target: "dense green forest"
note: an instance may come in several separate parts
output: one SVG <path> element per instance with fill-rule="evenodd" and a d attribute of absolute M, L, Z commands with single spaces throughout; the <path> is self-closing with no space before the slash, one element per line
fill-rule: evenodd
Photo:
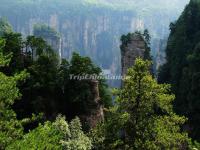
<path fill-rule="evenodd" d="M 133 66 L 129 68 L 120 88 L 112 89 L 107 85 L 107 81 L 103 78 L 96 78 L 94 76 L 102 76 L 102 70 L 90 57 L 84 56 L 74 52 L 70 58 L 66 59 L 59 57 L 59 47 L 54 46 L 54 41 L 59 41 L 62 35 L 53 28 L 44 24 L 35 24 L 33 31 L 33 35 L 23 35 L 14 31 L 6 18 L 0 18 L 0 150 L 27 150 L 31 149 L 36 150 L 139 150 L 196 150 L 200 149 L 200 130 L 199 126 L 200 118 L 200 69 L 199 65 L 200 61 L 200 0 L 191 0 L 177 21 L 170 24 L 170 33 L 166 49 L 166 63 L 161 66 L 157 74 L 155 76 L 152 70 L 153 63 L 151 55 L 151 37 L 147 29 L 142 32 L 138 31 L 121 36 L 121 50 L 122 52 L 130 48 L 134 51 L 134 46 L 138 44 L 139 48 L 144 46 L 143 57 L 136 58 Z M 114 0 L 82 0 L 81 2 L 75 1 L 71 3 L 69 7 L 74 7 L 80 4 L 89 7 L 96 6 L 106 8 L 121 9 L 121 2 L 116 5 L 112 4 Z M 72 76 L 90 75 L 95 78 L 82 80 L 78 78 L 72 79 Z M 36 4 L 33 0 L 24 0 L 19 3 L 29 3 Z M 149 1 L 144 0 L 136 4 L 135 7 L 144 3 L 149 3 Z M 138 36 L 132 44 L 133 36 Z M 133 2 L 127 9 L 135 6 Z M 167 1 L 161 4 L 169 5 L 170 3 Z M 128 3 L 130 0 L 126 0 L 123 4 Z M 163 10 L 165 6 L 159 8 Z"/>
<path fill-rule="evenodd" d="M 94 100 L 94 94 L 91 92 L 93 87 L 91 81 L 87 80 L 86 81 L 70 80 L 70 74 L 77 75 L 81 73 L 86 74 L 97 75 L 101 73 L 101 69 L 92 63 L 89 57 L 82 57 L 78 54 L 74 53 L 70 61 L 64 60 L 60 63 L 56 54 L 52 48 L 42 38 L 31 36 L 29 36 L 25 39 L 23 39 L 21 34 L 12 32 L 11 26 L 9 24 L 5 19 L 1 19 L 1 29 L 2 31 L 0 43 L 0 59 L 1 78 L 0 97 L 1 101 L 0 130 L 0 149 L 27 149 L 31 148 L 38 149 L 58 149 L 62 148 L 73 149 L 91 149 L 91 140 L 83 133 L 79 118 L 71 120 L 77 116 L 80 116 L 84 131 L 88 131 L 90 128 L 84 118 L 93 113 L 97 106 Z M 99 81 L 99 95 L 101 98 L 101 102 L 105 109 L 112 105 L 112 101 L 110 93 L 105 81 L 101 79 Z M 65 117 L 70 123 L 69 124 L 65 121 Z M 66 115 L 63 117 L 59 115 L 59 114 Z M 56 122 L 48 122 L 54 120 Z"/>
<path fill-rule="evenodd" d="M 199 52 L 199 43 L 200 37 L 199 39 L 200 29 L 200 0 L 191 0 L 190 4 L 186 7 L 184 11 L 178 20 L 170 25 L 171 32 L 169 37 L 166 51 L 166 55 L 167 63 L 161 67 L 159 75 L 159 82 L 163 82 L 171 84 L 176 97 L 174 104 L 174 108 L 178 114 L 188 117 L 188 122 L 185 127 L 193 138 L 199 141 L 200 139 L 200 130 L 199 126 L 200 118 L 200 103 L 199 98 L 200 82 L 200 74 L 199 65 L 200 61 Z"/>

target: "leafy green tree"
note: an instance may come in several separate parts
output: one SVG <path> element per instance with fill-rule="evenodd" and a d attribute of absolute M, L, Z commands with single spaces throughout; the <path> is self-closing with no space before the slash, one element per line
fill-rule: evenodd
<path fill-rule="evenodd" d="M 24 80 L 27 75 L 25 72 L 21 72 L 21 73 L 14 76 L 6 76 L 4 73 L 0 72 L 0 84 L 1 82 L 0 89 L 0 149 L 68 149 L 75 150 L 73 149 L 82 150 L 91 150 L 91 142 L 89 138 L 83 133 L 81 126 L 80 120 L 77 118 L 71 121 L 70 125 L 66 122 L 64 117 L 59 116 L 56 121 L 52 123 L 48 121 L 44 125 L 40 125 L 35 129 L 24 135 L 23 124 L 24 123 L 29 121 L 26 119 L 20 120 L 22 121 L 17 120 L 16 115 L 11 106 L 13 105 L 15 100 L 21 96 L 17 87 L 17 82 Z M 12 54 L 4 56 L 2 49 L 5 45 L 5 41 L 0 38 L 0 67 L 4 67 L 5 65 L 9 65 Z M 41 57 L 42 61 L 45 61 L 45 58 Z M 49 63 L 51 62 L 46 62 Z"/>
<path fill-rule="evenodd" d="M 55 55 L 56 55 L 51 47 L 52 46 L 49 46 L 45 40 L 43 38 L 39 37 L 32 36 L 28 36 L 26 42 L 26 50 L 27 54 L 29 50 L 30 51 L 32 55 L 32 59 L 37 60 L 37 59 L 40 55 L 45 54 L 49 56 L 49 57 Z"/>
<path fill-rule="evenodd" d="M 23 70 L 24 70 L 25 66 L 26 57 L 25 56 L 23 52 L 23 46 L 24 44 L 22 39 L 22 35 L 18 33 L 14 33 L 13 32 L 9 33 L 5 33 L 2 37 L 6 42 L 4 47 L 2 48 L 3 50 L 4 55 L 9 55 L 7 54 L 12 53 L 12 57 L 10 62 L 9 67 L 4 67 L 2 71 L 6 74 L 9 75 L 14 75 L 14 74 Z"/>
<path fill-rule="evenodd" d="M 190 143 L 189 148 L 191 150 L 199 150 L 200 148 L 200 143 L 196 142 L 198 141 L 193 141 L 193 143 L 190 139 L 189 145 Z"/>
<path fill-rule="evenodd" d="M 76 118 L 70 122 L 70 125 L 66 122 L 64 117 L 58 116 L 55 122 L 50 122 L 48 121 L 44 123 L 44 125 L 39 124 L 41 125 L 35 129 L 24 135 L 22 139 L 15 142 L 14 143 L 7 147 L 7 149 L 18 149 L 22 150 L 30 149 L 47 150 L 45 149 L 59 150 L 63 149 L 72 150 L 91 150 L 92 145 L 90 140 L 83 132 L 81 126 L 80 119 Z"/>
<path fill-rule="evenodd" d="M 20 67 L 27 69 L 30 74 L 30 77 L 25 83 L 20 85 L 20 89 L 22 94 L 22 100 L 16 103 L 14 107 L 18 114 L 19 118 L 29 117 L 33 113 L 39 114 L 37 113 L 43 112 L 46 119 L 55 119 L 56 115 L 60 113 L 66 116 L 69 120 L 77 116 L 86 114 L 91 113 L 95 106 L 93 94 L 92 92 L 91 81 L 87 81 L 71 80 L 69 75 L 82 75 L 87 74 L 94 75 L 92 74 L 98 75 L 101 73 L 101 69 L 95 65 L 93 63 L 90 58 L 86 57 L 81 57 L 80 55 L 76 54 L 73 55 L 71 61 L 63 60 L 61 64 L 60 64 L 57 56 L 54 51 L 43 39 L 32 36 L 29 36 L 24 43 L 25 49 L 25 57 L 29 63 Z M 101 100 L 105 107 L 108 107 L 112 105 L 112 101 L 110 93 L 106 84 L 104 80 L 99 80 L 99 87 Z M 21 60 L 16 59 L 17 62 Z M 79 92 L 77 95 L 77 90 Z"/>
<path fill-rule="evenodd" d="M 56 92 L 57 90 L 57 81 L 60 77 L 59 78 L 58 73 L 59 61 L 57 56 L 52 49 L 43 39 L 34 37 L 35 36 L 29 36 L 28 38 L 27 36 L 27 41 L 25 42 L 26 48 L 26 57 L 28 57 L 30 63 L 24 68 L 30 73 L 30 77 L 25 83 L 20 85 L 20 88 L 23 96 L 20 102 L 16 103 L 14 108 L 18 112 L 19 118 L 29 117 L 32 113 L 34 113 L 39 114 L 37 113 L 43 112 L 45 117 L 49 119 L 55 118 L 57 114 L 57 110 L 60 111 L 57 107 L 60 101 L 56 99 L 59 97 Z"/>
<path fill-rule="evenodd" d="M 4 73 L 0 72 L 0 149 L 6 149 L 4 148 L 10 144 L 10 143 L 19 138 L 23 135 L 23 130 L 22 123 L 16 119 L 16 115 L 14 111 L 13 111 L 11 107 L 14 103 L 16 99 L 19 99 L 20 95 L 19 90 L 17 87 L 17 82 L 20 81 L 24 80 L 26 76 L 26 72 L 22 72 L 19 74 L 14 75 L 16 76 L 6 76 Z M 1 39 L 0 40 L 0 67 L 8 66 L 11 59 L 11 54 L 7 55 L 3 55 L 3 49 L 5 45 L 5 41 Z"/>
<path fill-rule="evenodd" d="M 128 72 L 127 77 L 124 82 L 124 87 L 120 90 L 115 90 L 114 92 L 116 95 L 116 105 L 108 110 L 108 117 L 105 122 L 100 126 L 100 132 L 94 130 L 92 135 L 97 135 L 95 137 L 99 137 L 103 139 L 104 149 L 130 149 L 128 150 L 137 149 L 177 149 L 186 148 L 188 140 L 187 135 L 181 131 L 181 126 L 185 123 L 186 119 L 185 117 L 181 117 L 175 114 L 173 111 L 172 103 L 174 99 L 174 95 L 170 95 L 170 86 L 165 84 L 158 84 L 156 80 L 152 76 L 149 71 L 150 62 L 137 59 L 135 63 L 134 67 L 130 68 Z M 100 144 L 102 141 L 100 139 Z"/>
<path fill-rule="evenodd" d="M 65 74 L 63 74 L 64 83 L 63 90 L 64 94 L 63 101 L 63 109 L 65 113 L 69 118 L 73 118 L 75 116 L 84 115 L 88 115 L 92 113 L 95 108 L 96 110 L 96 104 L 95 100 L 94 93 L 92 93 L 94 87 L 91 84 L 92 80 L 86 80 L 72 79 L 71 75 L 76 76 L 82 76 L 86 75 L 91 76 L 89 75 L 97 76 L 101 74 L 101 69 L 94 64 L 93 63 L 89 57 L 83 57 L 76 53 L 74 53 L 70 62 L 66 62 L 64 67 L 63 65 L 61 70 L 60 71 Z M 99 83 L 99 92 L 102 104 L 107 108 L 112 105 L 112 99 L 110 94 L 109 93 L 107 85 L 104 80 L 98 79 L 100 80 L 97 79 Z M 68 111 L 68 113 L 66 113 L 66 112 L 66 107 Z M 77 91 L 79 91 L 78 95 Z"/>
<path fill-rule="evenodd" d="M 13 75 L 25 69 L 30 74 L 30 78 L 27 79 L 25 83 L 18 83 L 17 85 L 22 93 L 21 100 L 14 103 L 13 107 L 17 114 L 18 119 L 22 119 L 31 116 L 33 112 L 35 114 L 44 113 L 44 119 L 54 119 L 60 113 L 64 114 L 69 121 L 76 116 L 84 115 L 91 113 L 95 109 L 94 96 L 92 90 L 91 81 L 86 81 L 70 80 L 70 74 L 78 75 L 89 74 L 94 75 L 92 74 L 98 75 L 101 73 L 101 69 L 95 65 L 93 63 L 90 58 L 86 57 L 82 57 L 78 54 L 74 54 L 71 61 L 64 60 L 61 65 L 57 55 L 50 45 L 42 38 L 33 36 L 28 36 L 24 41 L 21 34 L 15 33 L 11 33 L 6 33 L 2 36 L 6 41 L 2 51 L 5 56 L 12 53 L 12 57 L 9 66 L 2 66 L 0 69 L 3 72 L 7 75 Z M 100 95 L 102 102 L 105 107 L 112 105 L 112 101 L 110 93 L 107 85 L 105 81 L 99 79 L 99 87 Z M 37 125 L 28 125 L 25 129 L 27 130 L 32 128 Z M 77 95 L 77 90 L 79 92 Z M 43 30 L 43 27 L 40 29 Z M 39 28 L 37 31 L 39 32 Z"/>

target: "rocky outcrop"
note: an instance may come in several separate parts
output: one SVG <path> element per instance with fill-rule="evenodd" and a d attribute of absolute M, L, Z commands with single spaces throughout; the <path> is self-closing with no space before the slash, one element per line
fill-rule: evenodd
<path fill-rule="evenodd" d="M 126 36 L 124 36 L 125 40 L 124 42 L 122 38 L 121 53 L 121 58 L 122 72 L 122 76 L 125 76 L 127 74 L 127 70 L 134 65 L 135 60 L 139 57 L 143 58 L 146 46 L 144 39 L 141 35 L 142 34 L 134 33 L 133 34 L 129 34 Z"/>
<path fill-rule="evenodd" d="M 62 40 L 60 34 L 53 28 L 44 24 L 38 24 L 34 26 L 34 30 L 33 32 L 34 36 L 40 37 L 44 39 L 55 51 L 59 57 L 61 61 L 62 55 Z"/>
<path fill-rule="evenodd" d="M 99 94 L 99 82 L 95 80 L 91 80 L 93 81 L 90 81 L 91 85 L 91 89 L 93 97 L 94 104 L 92 105 L 96 106 L 92 109 L 90 114 L 86 115 L 80 117 L 83 121 L 84 122 L 87 124 L 88 128 L 92 128 L 96 127 L 96 126 L 98 123 L 103 121 L 104 119 L 104 115 L 103 106 L 101 102 L 101 100 Z"/>
<path fill-rule="evenodd" d="M 101 103 L 101 100 L 99 94 L 99 88 L 98 83 L 99 85 L 98 81 L 94 80 L 93 82 L 92 80 L 92 86 L 93 88 L 92 92 L 94 96 L 94 100 L 96 104 L 96 109 L 94 109 L 92 114 L 91 115 L 88 119 L 89 122 L 91 127 L 94 128 L 97 124 L 98 123 L 103 121 L 104 120 L 104 116 L 103 107 Z"/>

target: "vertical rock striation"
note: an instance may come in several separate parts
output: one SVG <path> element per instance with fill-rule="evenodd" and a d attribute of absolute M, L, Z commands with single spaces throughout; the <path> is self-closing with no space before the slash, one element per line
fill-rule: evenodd
<path fill-rule="evenodd" d="M 45 24 L 56 29 L 62 36 L 62 52 L 58 52 L 64 58 L 70 59 L 73 51 L 79 52 L 82 55 L 91 57 L 93 61 L 104 69 L 109 69 L 112 74 L 118 74 L 121 72 L 120 53 L 119 47 L 120 43 L 119 37 L 124 34 L 138 30 L 143 30 L 147 28 L 150 32 L 152 39 L 156 38 L 161 39 L 168 35 L 169 31 L 168 25 L 173 21 L 176 20 L 181 11 L 180 11 L 189 0 L 174 0 L 173 5 L 171 5 L 171 0 L 161 1 L 162 0 L 146 1 L 127 0 L 117 2 L 114 0 L 104 0 L 99 2 L 103 4 L 109 4 L 109 6 L 103 7 L 103 6 L 90 3 L 84 3 L 88 0 L 72 0 L 74 1 L 66 0 L 33 0 L 28 1 L 14 0 L 0 0 L 0 16 L 6 17 L 12 25 L 14 30 L 17 32 L 23 33 L 25 36 L 33 34 L 33 25 L 40 23 Z M 153 54 L 157 54 L 157 49 L 151 46 Z M 172 9 L 162 9 L 162 7 L 167 8 L 168 5 Z M 120 6 L 120 8 L 114 6 L 116 5 Z"/>
<path fill-rule="evenodd" d="M 141 34 L 137 33 L 132 33 L 134 34 L 129 34 L 125 36 L 122 36 L 121 54 L 121 60 L 122 72 L 122 76 L 126 75 L 127 74 L 127 70 L 134 65 L 135 60 L 139 57 L 143 58 L 144 57 L 145 47 L 146 49 L 145 41 Z"/>
<path fill-rule="evenodd" d="M 104 116 L 103 105 L 101 104 L 101 100 L 99 94 L 99 82 L 97 80 L 94 80 L 90 81 L 91 85 L 91 89 L 93 97 L 94 102 L 93 105 L 95 106 L 91 112 L 91 113 L 87 115 L 81 116 L 81 119 L 86 123 L 89 128 L 95 128 L 98 123 L 103 121 L 104 120 Z"/>
<path fill-rule="evenodd" d="M 167 46 L 167 37 L 163 39 L 155 39 L 154 42 L 154 46 L 156 50 L 156 54 L 155 52 L 154 57 L 155 55 L 154 60 L 154 68 L 155 66 L 154 70 L 158 70 L 160 67 L 161 66 L 166 63 L 166 57 L 165 50 Z"/>

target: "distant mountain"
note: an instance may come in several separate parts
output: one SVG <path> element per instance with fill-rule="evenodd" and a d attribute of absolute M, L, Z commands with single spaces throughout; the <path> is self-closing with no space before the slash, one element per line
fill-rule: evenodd
<path fill-rule="evenodd" d="M 116 9 L 127 10 L 134 10 L 134 9 L 138 12 L 140 12 L 142 10 L 146 10 L 150 11 L 159 10 L 163 11 L 166 10 L 171 10 L 175 12 L 176 12 L 178 8 L 178 10 L 181 11 L 185 4 L 189 2 L 189 0 L 153 0 L 139 0 L 141 1 L 135 0 L 82 0 L 82 3 L 84 3 L 92 5 L 96 5 L 108 7 Z M 144 9 L 141 9 L 142 8 Z"/>
<path fill-rule="evenodd" d="M 119 47 L 120 43 L 120 36 L 129 32 L 133 32 L 137 30 L 149 29 L 152 39 L 152 53 L 155 57 L 160 48 L 159 43 L 160 39 L 163 39 L 168 36 L 170 22 L 176 20 L 189 0 L 134 0 L 55 0 L 0 0 L 0 16 L 7 17 L 9 21 L 12 25 L 15 31 L 23 33 L 25 35 L 33 34 L 33 26 L 39 23 L 43 23 L 55 28 L 59 32 L 61 33 L 62 39 L 62 57 L 69 58 L 73 51 L 77 51 L 82 55 L 90 56 L 94 61 L 104 69 L 108 69 L 115 74 L 120 74 L 120 51 Z"/>

